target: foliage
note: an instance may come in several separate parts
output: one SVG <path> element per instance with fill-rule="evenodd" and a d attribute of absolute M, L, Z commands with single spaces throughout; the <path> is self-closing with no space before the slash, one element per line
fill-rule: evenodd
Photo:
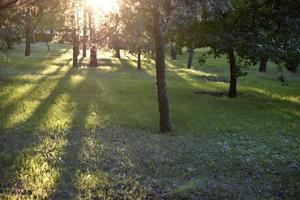
<path fill-rule="evenodd" d="M 124 41 L 126 49 L 133 53 L 138 53 L 139 49 L 145 53 L 148 53 L 153 50 L 153 35 L 152 26 L 153 22 L 152 18 L 140 9 L 132 4 L 132 2 L 127 0 L 122 2 L 120 11 L 121 23 L 124 28 L 123 33 Z"/>
<path fill-rule="evenodd" d="M 0 49 L 7 48 L 9 49 L 13 47 L 14 44 L 19 43 L 20 43 L 21 39 L 21 35 L 22 29 L 21 30 L 22 24 L 19 23 L 20 19 L 21 21 L 21 16 L 14 14 L 15 13 L 15 9 L 11 10 L 9 11 L 11 12 L 5 10 L 0 12 Z"/>

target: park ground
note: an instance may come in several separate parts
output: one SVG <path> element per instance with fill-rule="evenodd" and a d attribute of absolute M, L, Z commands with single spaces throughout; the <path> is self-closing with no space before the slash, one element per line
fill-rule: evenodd
<path fill-rule="evenodd" d="M 229 68 L 225 58 L 209 58 L 205 64 L 198 64 L 197 57 L 208 49 L 197 49 L 192 70 L 184 69 L 187 58 L 186 52 L 175 61 L 167 60 L 170 109 L 173 131 L 167 134 L 159 133 L 158 128 L 159 119 L 156 96 L 155 79 L 155 66 L 153 60 L 144 58 L 142 71 L 135 68 L 136 57 L 124 52 L 121 60 L 113 58 L 111 52 L 99 52 L 99 68 L 87 68 L 88 58 L 80 59 L 81 68 L 71 69 L 72 50 L 66 45 L 53 44 L 49 52 L 44 44 L 34 44 L 31 57 L 23 58 L 23 46 L 18 46 L 4 53 L 0 53 L 0 199 L 300 199 L 300 75 L 285 72 L 289 85 L 284 87 L 277 78 L 279 75 L 274 64 L 270 64 L 267 73 L 259 73 L 257 65 L 247 70 L 250 74 L 239 79 L 238 90 L 240 94 L 237 99 L 229 99 L 222 93 L 227 91 Z"/>

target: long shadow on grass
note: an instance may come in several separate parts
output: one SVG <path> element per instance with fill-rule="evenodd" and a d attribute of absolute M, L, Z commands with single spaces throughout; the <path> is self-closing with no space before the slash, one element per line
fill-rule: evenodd
<path fill-rule="evenodd" d="M 50 194 L 50 199 L 75 199 L 76 195 L 75 184 L 76 177 L 80 169 L 80 153 L 83 148 L 83 138 L 85 137 L 85 133 L 82 128 L 84 126 L 86 117 L 89 115 L 89 106 L 92 99 L 92 95 L 84 95 L 86 93 L 90 92 L 88 85 L 88 77 L 94 72 L 90 69 L 82 82 L 79 83 L 74 90 L 71 95 L 71 100 L 75 102 L 77 106 L 77 110 L 75 111 L 72 123 L 71 128 L 67 131 L 66 138 L 67 143 L 65 147 L 62 151 L 63 155 L 61 164 L 59 172 L 59 177 L 55 184 L 55 186 L 52 194 Z M 84 101 L 78 101 L 78 98 L 82 98 L 83 95 L 85 98 Z"/>
<path fill-rule="evenodd" d="M 110 113 L 104 113 L 102 109 L 98 109 L 92 106 L 100 106 L 97 104 L 106 103 L 107 107 L 111 106 L 101 94 L 96 95 L 95 92 L 103 92 L 98 88 L 105 87 L 110 84 L 102 82 L 100 86 L 96 81 L 95 75 L 100 74 L 99 69 L 88 69 L 85 79 L 77 85 L 76 89 L 73 91 L 71 99 L 77 104 L 77 109 L 73 120 L 73 124 L 66 137 L 67 144 L 63 151 L 62 161 L 60 167 L 60 174 L 52 194 L 50 195 L 50 199 L 74 199 L 77 197 L 84 199 L 102 199 L 109 198 L 118 199 L 126 196 L 130 196 L 135 199 L 142 194 L 142 187 L 136 187 L 137 183 L 134 176 L 126 174 L 130 171 L 131 159 L 122 148 L 118 147 L 116 140 L 116 136 L 113 129 L 106 127 L 102 129 L 94 129 L 90 130 L 88 124 L 88 118 L 98 114 L 105 115 Z M 84 181 L 92 179 L 93 183 Z M 103 120 L 98 118 L 95 120 Z"/>
<path fill-rule="evenodd" d="M 5 157 L 1 159 L 0 174 L 3 178 L 1 179 L 0 186 L 0 190 L 7 190 L 11 192 L 13 186 L 16 187 L 15 184 L 18 183 L 19 173 L 23 165 L 24 158 L 28 156 L 27 153 L 33 154 L 32 149 L 42 143 L 45 138 L 50 137 L 54 137 L 51 131 L 53 132 L 56 130 L 49 130 L 49 135 L 47 132 L 43 134 L 39 133 L 39 127 L 45 119 L 49 113 L 50 107 L 54 105 L 57 98 L 64 92 L 61 87 L 68 83 L 71 76 L 74 72 L 70 69 L 58 82 L 47 98 L 42 101 L 27 120 L 20 125 L 21 128 L 19 130 L 9 131 L 5 134 L 1 134 L 0 141 L 1 147 L 0 149 L 1 155 L 5 155 Z M 20 189 L 21 191 L 23 187 L 19 184 Z M 32 193 L 29 190 L 24 193 Z"/>
<path fill-rule="evenodd" d="M 14 84 L 22 85 L 25 84 L 33 84 L 34 82 L 35 86 L 33 88 L 28 91 L 23 95 L 14 100 L 15 101 L 10 104 L 6 105 L 6 108 L 8 105 L 12 106 L 17 103 L 22 99 L 26 98 L 26 96 L 32 95 L 31 93 L 36 91 L 36 89 L 41 87 L 40 83 L 41 84 L 43 84 L 49 77 L 58 75 L 61 69 L 65 66 L 69 65 L 69 64 L 71 61 L 71 59 L 66 59 L 68 60 L 62 60 L 66 62 L 56 64 L 56 66 L 58 66 L 59 67 L 52 72 L 47 74 L 35 74 L 29 73 L 29 75 L 40 75 L 43 77 L 33 82 L 30 79 L 29 81 L 23 80 L 17 80 L 11 75 L 8 77 L 6 77 L 7 79 L 4 84 L 6 85 L 9 84 L 9 85 Z M 6 94 L 8 95 L 4 95 L 0 97 L 0 102 L 6 100 L 4 99 L 8 98 L 11 93 Z M 22 72 L 17 75 L 16 78 L 18 78 L 18 76 L 22 76 L 27 75 L 26 73 Z M 64 52 L 60 54 L 56 53 L 56 59 L 57 57 L 57 56 L 61 56 L 66 52 Z M 38 71 L 42 70 L 41 68 L 37 67 L 36 66 L 36 71 Z M 40 65 L 42 64 L 40 62 L 36 62 Z M 68 50 L 69 49 L 65 50 L 68 51 Z M 45 64 L 46 66 L 48 65 L 46 64 Z"/>
<path fill-rule="evenodd" d="M 28 91 L 10 103 L 4 106 L 3 108 L 3 112 L 1 112 L 0 117 L 1 119 L 4 123 L 2 124 L 5 124 L 14 113 L 20 104 L 20 102 L 22 102 L 26 100 L 31 99 L 39 98 L 38 93 L 42 91 L 41 90 L 45 91 L 45 88 L 42 88 L 49 86 L 49 77 L 59 75 L 64 67 L 63 65 L 61 66 L 60 66 L 54 71 L 46 75 L 45 75 L 40 79 L 34 83 L 35 85 Z M 18 83 L 19 83 L 19 81 L 15 81 Z M 3 118 L 1 115 L 4 115 Z M 3 129 L 5 128 L 3 127 L 2 127 Z M 66 63 L 67 64 L 70 62 Z M 1 126 L 0 129 L 1 131 Z"/>

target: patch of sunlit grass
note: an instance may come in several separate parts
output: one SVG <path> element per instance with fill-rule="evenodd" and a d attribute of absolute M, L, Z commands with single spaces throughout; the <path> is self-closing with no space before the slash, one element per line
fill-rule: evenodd
<path fill-rule="evenodd" d="M 250 90 L 255 91 L 255 92 L 268 97 L 274 99 L 285 101 L 290 101 L 288 102 L 296 103 L 300 104 L 300 96 L 297 96 L 285 94 L 280 94 L 272 92 L 266 90 L 261 88 L 257 88 L 249 87 Z"/>
<path fill-rule="evenodd" d="M 85 78 L 83 75 L 73 75 L 72 77 L 71 75 L 71 80 L 70 81 L 73 87 L 75 87 L 81 83 L 81 82 L 85 80 L 86 76 Z"/>
<path fill-rule="evenodd" d="M 88 107 L 87 115 L 85 121 L 85 127 L 86 129 L 91 131 L 94 132 L 96 131 L 96 129 L 102 126 L 106 120 L 106 118 L 103 114 L 99 112 L 99 108 L 96 102 L 91 102 L 91 104 L 89 108 Z"/>
<path fill-rule="evenodd" d="M 107 66 L 101 66 L 99 69 L 102 71 L 109 72 L 113 72 L 118 70 L 118 68 L 117 67 Z"/>
<path fill-rule="evenodd" d="M 39 106 L 40 102 L 31 100 L 29 101 L 27 100 L 18 105 L 17 109 L 12 113 L 5 113 L 9 116 L 5 123 L 5 128 L 12 128 L 17 125 L 22 123 L 29 119 L 29 118 L 37 107 Z"/>
<path fill-rule="evenodd" d="M 57 97 L 53 103 L 53 104 L 41 120 L 40 124 L 39 129 L 44 131 L 51 130 L 58 132 L 61 132 L 66 130 L 72 126 L 73 124 L 73 120 L 76 110 L 76 104 L 71 98 L 69 93 L 64 93 Z"/>
<path fill-rule="evenodd" d="M 58 168 L 57 168 L 55 163 L 60 161 L 61 153 L 62 149 L 66 144 L 66 140 L 58 137 L 54 140 L 48 137 L 45 137 L 42 142 L 38 145 L 27 149 L 23 152 L 16 158 L 16 162 L 14 166 L 15 172 L 9 176 L 16 175 L 11 181 L 15 183 L 19 187 L 19 191 L 15 191 L 10 194 L 12 199 L 34 199 L 43 199 L 48 198 L 52 191 L 59 176 Z"/>

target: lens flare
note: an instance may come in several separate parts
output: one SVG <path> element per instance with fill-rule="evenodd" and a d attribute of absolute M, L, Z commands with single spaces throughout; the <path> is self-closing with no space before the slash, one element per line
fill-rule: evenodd
<path fill-rule="evenodd" d="M 118 11 L 119 7 L 119 3 L 118 0 L 86 0 L 88 6 L 92 8 L 93 8 L 94 11 L 100 10 L 105 13 L 115 12 Z"/>

